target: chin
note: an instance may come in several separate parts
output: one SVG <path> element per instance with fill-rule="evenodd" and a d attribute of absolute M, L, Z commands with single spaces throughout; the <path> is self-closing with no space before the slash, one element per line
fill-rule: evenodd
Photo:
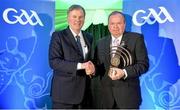
<path fill-rule="evenodd" d="M 113 34 L 113 36 L 118 37 L 122 34 Z"/>

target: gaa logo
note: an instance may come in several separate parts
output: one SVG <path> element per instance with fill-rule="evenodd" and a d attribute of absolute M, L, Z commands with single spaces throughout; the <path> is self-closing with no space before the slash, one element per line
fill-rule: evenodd
<path fill-rule="evenodd" d="M 30 16 L 25 10 L 21 9 L 20 10 L 19 12 L 13 8 L 7 8 L 3 13 L 3 18 L 5 21 L 6 22 L 9 24 L 14 24 L 19 23 L 23 25 L 25 25 L 29 23 L 29 24 L 33 26 L 39 24 L 40 26 L 44 26 L 36 12 L 32 10 L 30 10 L 31 14 Z M 11 20 L 10 18 L 11 16 Z M 25 17 L 25 21 L 24 19 Z"/>
<path fill-rule="evenodd" d="M 174 22 L 174 20 L 168 12 L 164 7 L 159 7 L 160 11 L 158 14 L 154 9 L 150 8 L 149 9 L 148 8 L 149 12 L 147 12 L 143 10 L 137 10 L 133 15 L 133 16 L 132 20 L 135 25 L 140 26 L 144 25 L 147 21 L 148 24 L 153 24 L 157 21 L 159 23 L 164 23 L 168 20 L 170 22 Z M 142 20 L 142 22 L 139 22 L 137 19 L 138 14 L 140 16 L 141 13 L 142 16 L 140 17 Z M 153 21 L 149 19 L 151 18 L 149 17 L 154 17 L 155 19 Z M 145 13 L 150 13 L 146 16 L 143 16 L 143 14 L 147 14 Z M 160 17 L 163 13 L 163 18 L 160 18 Z"/>

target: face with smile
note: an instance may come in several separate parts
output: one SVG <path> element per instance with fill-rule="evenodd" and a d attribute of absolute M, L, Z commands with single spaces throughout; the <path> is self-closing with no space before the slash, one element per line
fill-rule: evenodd
<path fill-rule="evenodd" d="M 85 17 L 84 12 L 83 14 L 83 10 L 79 9 L 75 9 L 71 11 L 70 11 L 68 15 L 68 23 L 70 27 L 75 33 L 79 34 L 80 31 L 84 23 Z"/>
<path fill-rule="evenodd" d="M 122 15 L 118 13 L 114 14 L 109 17 L 108 28 L 110 32 L 114 37 L 118 37 L 123 34 L 123 33 L 125 29 L 125 23 L 123 15 Z"/>

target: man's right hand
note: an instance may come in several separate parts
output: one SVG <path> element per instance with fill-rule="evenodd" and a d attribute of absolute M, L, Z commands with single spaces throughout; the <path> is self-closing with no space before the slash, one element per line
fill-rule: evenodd
<path fill-rule="evenodd" d="M 86 75 L 94 75 L 95 71 L 95 69 L 94 65 L 91 61 L 87 61 L 89 62 L 82 63 L 82 68 L 84 68 L 86 72 Z"/>

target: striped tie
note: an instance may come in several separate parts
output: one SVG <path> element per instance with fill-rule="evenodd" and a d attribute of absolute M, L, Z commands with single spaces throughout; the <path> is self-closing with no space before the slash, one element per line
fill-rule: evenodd
<path fill-rule="evenodd" d="M 80 36 L 76 36 L 76 43 L 77 41 L 78 48 L 80 51 L 83 56 L 83 52 L 80 40 Z"/>
<path fill-rule="evenodd" d="M 116 46 L 119 46 L 120 44 L 120 43 L 119 39 L 115 39 L 113 43 L 115 47 Z"/>

